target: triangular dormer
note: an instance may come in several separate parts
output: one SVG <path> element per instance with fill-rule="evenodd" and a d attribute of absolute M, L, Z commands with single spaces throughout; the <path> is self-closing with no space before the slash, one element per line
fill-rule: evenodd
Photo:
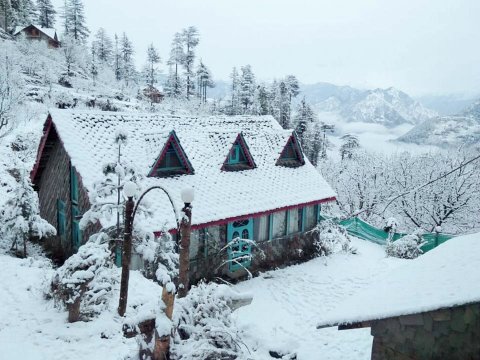
<path fill-rule="evenodd" d="M 276 163 L 276 165 L 288 167 L 297 167 L 301 166 L 305 164 L 304 156 L 299 142 L 297 136 L 295 132 L 293 132 L 282 151 L 281 154 Z"/>
<path fill-rule="evenodd" d="M 254 162 L 248 147 L 246 143 L 242 133 L 239 133 L 228 154 L 221 169 L 225 171 L 237 171 L 256 168 L 256 166 Z"/>
<path fill-rule="evenodd" d="M 168 139 L 154 165 L 147 176 L 152 177 L 166 177 L 176 175 L 189 174 L 193 174 L 194 170 L 184 151 L 176 134 L 175 131 L 171 131 L 169 135 Z"/>

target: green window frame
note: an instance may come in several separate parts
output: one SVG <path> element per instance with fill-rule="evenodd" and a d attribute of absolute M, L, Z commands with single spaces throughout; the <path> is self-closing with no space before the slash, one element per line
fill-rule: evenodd
<path fill-rule="evenodd" d="M 79 250 L 78 249 L 82 244 L 82 233 L 79 225 L 79 221 L 78 216 L 79 218 L 80 212 L 77 206 L 72 204 L 72 245 L 75 250 Z"/>

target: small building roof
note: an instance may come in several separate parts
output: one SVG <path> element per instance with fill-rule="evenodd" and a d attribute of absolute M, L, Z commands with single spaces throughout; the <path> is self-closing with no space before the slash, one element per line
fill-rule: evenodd
<path fill-rule="evenodd" d="M 38 25 L 32 24 L 31 24 L 27 26 L 17 26 L 13 34 L 15 36 L 19 34 L 20 32 L 29 27 L 32 26 L 36 28 L 52 39 L 57 41 L 58 40 L 56 36 L 56 30 L 53 28 L 45 28 Z"/>
<path fill-rule="evenodd" d="M 405 315 L 414 314 L 473 303 L 480 301 L 480 237 L 480 233 L 454 238 L 414 260 L 406 260 L 404 264 L 395 269 L 362 291 L 352 296 L 325 316 L 318 325 L 319 328 L 331 326 L 356 324 Z"/>
<path fill-rule="evenodd" d="M 195 173 L 168 177 L 147 177 L 144 186 L 162 185 L 171 195 L 177 211 L 182 208 L 180 192 L 184 187 L 194 187 L 195 193 L 192 215 L 192 225 L 198 226 L 250 215 L 256 215 L 279 209 L 334 200 L 335 193 L 310 162 L 306 161 L 305 165 L 294 168 L 275 165 L 293 130 L 285 130 L 270 116 L 226 116 L 194 117 L 160 114 L 51 110 L 52 123 L 81 178 L 86 190 L 90 191 L 95 183 L 103 178 L 102 169 L 105 164 L 116 162 L 118 149 L 114 141 L 117 130 L 128 134 L 127 144 L 122 147 L 122 158 L 134 164 L 146 177 L 154 166 L 173 129 Z M 159 191 L 153 191 L 146 196 L 156 216 L 145 220 L 145 226 L 152 231 L 162 230 L 164 224 L 170 229 L 176 229 L 176 221 L 167 197 Z M 256 166 L 255 168 L 241 171 L 223 171 L 222 166 L 233 144 L 241 132 Z M 39 176 L 34 168 L 33 178 Z"/>

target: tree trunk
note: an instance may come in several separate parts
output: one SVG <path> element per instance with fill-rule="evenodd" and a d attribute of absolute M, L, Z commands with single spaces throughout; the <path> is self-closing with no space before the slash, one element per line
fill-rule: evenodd
<path fill-rule="evenodd" d="M 191 213 L 192 209 L 190 204 L 186 204 L 182 210 L 183 215 L 181 220 L 180 227 L 180 231 L 181 237 L 180 241 L 179 272 L 179 276 L 178 297 L 181 298 L 186 296 L 188 292 L 189 288 L 189 267 L 190 263 L 189 254 L 190 241 L 191 219 Z"/>
<path fill-rule="evenodd" d="M 166 335 L 160 336 L 155 329 L 155 343 L 153 355 L 153 360 L 162 360 L 171 358 L 169 353 L 170 347 L 170 336 Z M 165 311 L 165 315 L 171 320 L 172 320 L 174 304 L 175 297 L 175 293 L 171 293 L 167 291 L 164 285 L 162 293 L 162 300 L 166 306 Z"/>
<path fill-rule="evenodd" d="M 134 206 L 133 198 L 129 198 L 126 203 L 125 210 L 125 220 L 124 239 L 122 259 L 122 267 L 121 284 L 119 304 L 118 309 L 118 313 L 120 316 L 124 316 L 126 310 L 127 304 L 128 292 L 129 274 L 129 270 L 131 260 L 132 238 L 132 217 Z"/>

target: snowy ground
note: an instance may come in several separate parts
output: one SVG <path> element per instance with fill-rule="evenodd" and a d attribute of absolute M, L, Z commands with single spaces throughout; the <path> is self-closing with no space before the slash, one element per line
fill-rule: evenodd
<path fill-rule="evenodd" d="M 252 304 L 236 311 L 235 316 L 245 335 L 244 340 L 252 352 L 252 359 L 271 359 L 267 350 L 289 348 L 297 352 L 298 360 L 317 359 L 368 359 L 372 340 L 368 329 L 364 329 L 338 332 L 336 328 L 316 330 L 315 325 L 322 320 L 322 315 L 327 313 L 341 301 L 403 261 L 385 258 L 383 247 L 355 239 L 353 245 L 359 250 L 357 255 L 336 254 L 327 260 L 316 259 L 304 264 L 268 272 L 257 278 L 235 285 L 236 290 L 251 293 L 254 297 Z M 45 260 L 23 260 L 1 255 L 2 275 L 0 282 L 0 347 L 2 351 L 0 358 L 48 360 L 63 359 L 125 359 L 135 355 L 138 347 L 135 339 L 124 339 L 120 332 L 122 322 L 115 313 L 117 294 L 115 292 L 111 308 L 98 319 L 88 323 L 79 322 L 71 325 L 66 322 L 67 314 L 53 307 L 53 303 L 43 298 L 43 282 L 52 275 L 52 269 Z M 129 306 L 144 302 L 146 297 L 155 302 L 160 298 L 160 287 L 141 277 L 139 273 L 134 272 L 131 277 L 133 291 L 129 294 Z"/>
<path fill-rule="evenodd" d="M 336 327 L 319 330 L 315 327 L 322 319 L 323 314 L 328 314 L 339 302 L 352 295 L 390 270 L 407 260 L 386 258 L 383 247 L 355 238 L 352 245 L 358 249 L 358 255 L 337 254 L 327 259 L 326 264 L 323 259 L 318 258 L 303 264 L 265 273 L 260 277 L 236 285 L 237 290 L 253 294 L 253 304 L 236 311 L 237 322 L 247 334 L 246 343 L 261 358 L 268 358 L 268 350 L 277 349 L 290 349 L 297 353 L 298 360 L 339 359 L 370 359 L 372 339 L 369 328 L 344 331 L 338 331 Z"/>

